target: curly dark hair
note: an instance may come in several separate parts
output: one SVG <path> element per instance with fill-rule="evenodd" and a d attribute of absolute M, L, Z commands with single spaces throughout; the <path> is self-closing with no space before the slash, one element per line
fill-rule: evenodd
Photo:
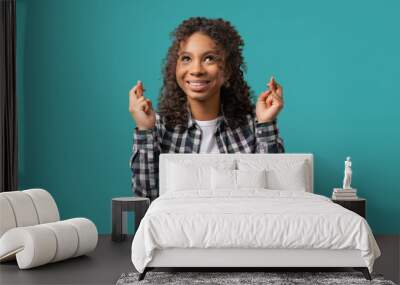
<path fill-rule="evenodd" d="M 183 21 L 170 35 L 173 41 L 164 60 L 163 77 L 163 83 L 158 100 L 159 114 L 164 118 L 166 126 L 173 128 L 178 125 L 182 128 L 186 128 L 188 119 L 187 100 L 187 96 L 177 83 L 176 74 L 176 68 L 180 43 L 196 32 L 200 32 L 210 37 L 216 44 L 220 48 L 224 51 L 225 57 L 224 61 L 226 70 L 229 70 L 230 75 L 227 84 L 221 87 L 221 93 L 220 93 L 224 114 L 230 128 L 234 129 L 247 123 L 246 115 L 252 114 L 254 106 L 252 102 L 253 98 L 253 94 L 243 76 L 247 69 L 246 65 L 243 59 L 242 52 L 244 42 L 239 34 L 229 21 L 224 20 L 220 18 L 216 19 L 211 19 L 203 17 L 193 17 Z"/>

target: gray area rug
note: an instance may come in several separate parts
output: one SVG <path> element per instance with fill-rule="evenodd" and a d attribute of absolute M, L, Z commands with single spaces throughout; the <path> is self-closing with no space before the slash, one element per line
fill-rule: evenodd
<path fill-rule="evenodd" d="M 241 284 L 266 284 L 270 285 L 281 284 L 285 285 L 294 284 L 326 284 L 331 285 L 336 284 L 340 285 L 353 284 L 374 284 L 395 285 L 394 282 L 383 279 L 382 275 L 378 275 L 372 274 L 373 281 L 369 281 L 365 279 L 361 272 L 162 272 L 150 271 L 142 281 L 138 281 L 139 273 L 123 273 L 116 284 L 118 285 L 151 284 L 163 285 L 164 284 L 178 285 L 195 284 L 211 284 L 215 285 L 220 284 L 226 285 Z"/>

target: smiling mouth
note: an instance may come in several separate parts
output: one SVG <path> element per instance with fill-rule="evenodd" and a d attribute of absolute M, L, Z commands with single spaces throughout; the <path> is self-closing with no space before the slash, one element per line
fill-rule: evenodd
<path fill-rule="evenodd" d="M 186 83 L 192 91 L 199 92 L 203 91 L 207 89 L 210 82 L 211 81 L 203 80 L 189 80 L 191 81 L 186 81 Z"/>

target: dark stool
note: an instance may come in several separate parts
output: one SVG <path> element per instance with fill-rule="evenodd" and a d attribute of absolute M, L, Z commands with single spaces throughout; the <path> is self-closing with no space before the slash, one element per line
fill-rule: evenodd
<path fill-rule="evenodd" d="M 121 241 L 125 240 L 127 232 L 127 212 L 132 210 L 135 214 L 135 230 L 134 234 L 138 228 L 141 220 L 144 216 L 150 204 L 150 199 L 141 197 L 120 197 L 112 199 L 112 241 Z"/>

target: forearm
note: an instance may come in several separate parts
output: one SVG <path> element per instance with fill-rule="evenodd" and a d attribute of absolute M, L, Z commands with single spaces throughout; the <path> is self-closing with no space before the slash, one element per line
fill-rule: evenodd
<path fill-rule="evenodd" d="M 277 122 L 275 119 L 274 121 L 261 123 L 255 122 L 255 130 L 256 144 L 255 153 L 283 153 L 285 152 L 283 140 L 279 135 L 279 130 L 277 126 Z"/>
<path fill-rule="evenodd" d="M 155 128 L 147 130 L 140 130 L 136 127 L 134 131 L 133 148 L 130 163 L 132 174 L 132 191 L 138 196 L 147 197 L 152 200 L 158 197 L 158 162 L 160 151 L 159 146 L 155 138 L 156 134 Z"/>

